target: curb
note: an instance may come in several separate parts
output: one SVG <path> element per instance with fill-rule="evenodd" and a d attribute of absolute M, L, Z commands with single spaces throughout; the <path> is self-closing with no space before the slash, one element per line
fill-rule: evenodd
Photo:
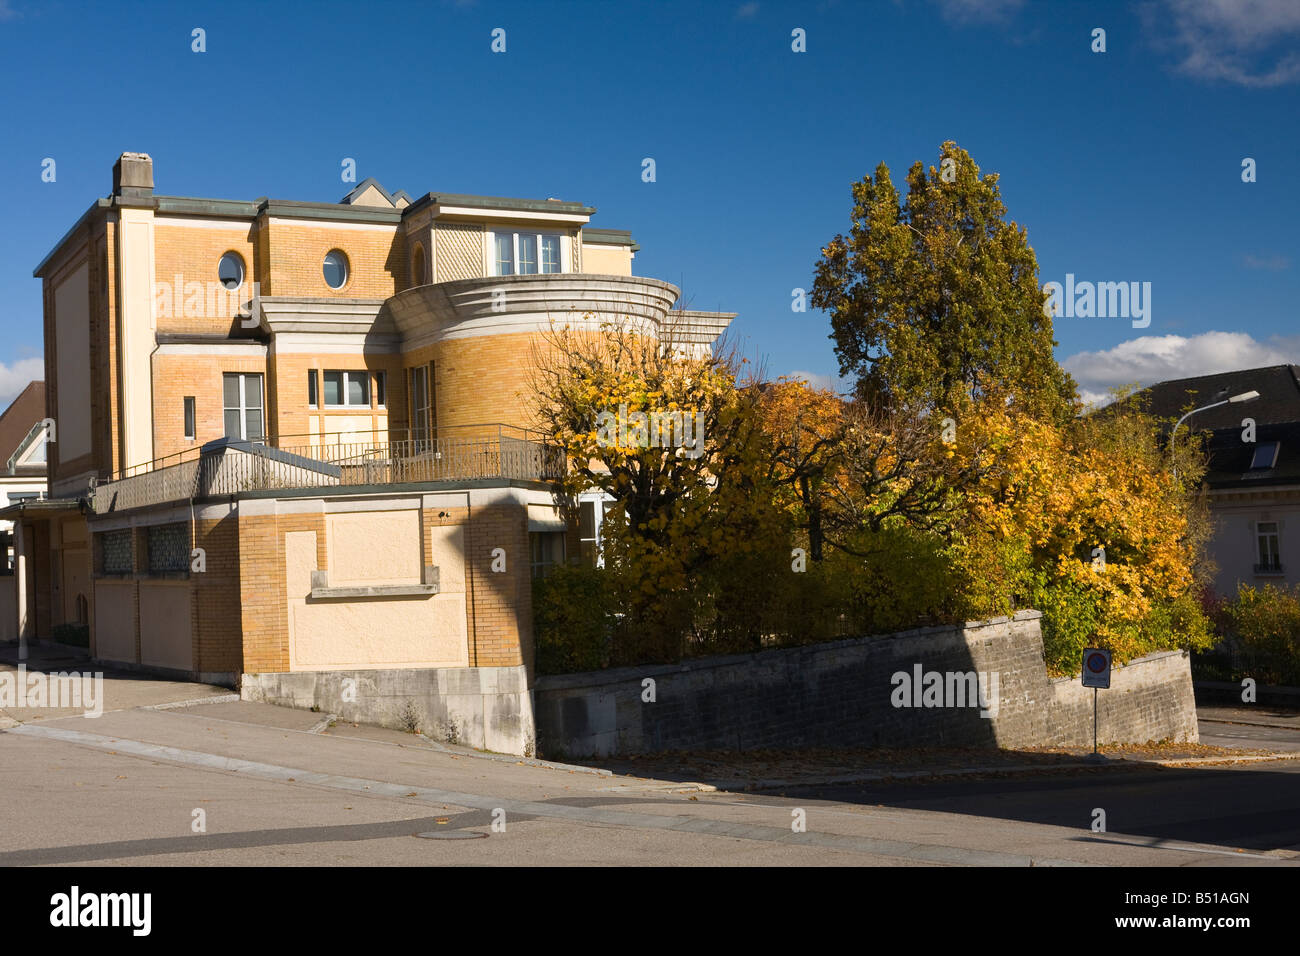
<path fill-rule="evenodd" d="M 436 751 L 454 756 L 462 756 L 508 763 L 603 776 L 613 776 L 613 772 L 605 769 L 553 762 L 534 758 L 522 757 L 451 747 L 433 739 L 422 733 L 418 733 L 417 736 L 424 740 Z"/>
<path fill-rule="evenodd" d="M 902 779 L 933 779 L 956 778 L 980 775 L 1007 775 L 1029 773 L 1050 773 L 1058 771 L 1085 769 L 1136 769 L 1145 766 L 1178 767 L 1225 765 L 1300 759 L 1300 752 L 1284 752 L 1265 755 L 1249 755 L 1238 757 L 1196 757 L 1153 760 L 1113 759 L 1107 763 L 1077 762 L 1041 766 L 1027 765 L 1011 765 L 943 770 L 921 770 L 842 775 L 827 775 L 797 779 L 721 780 L 713 784 L 683 783 L 645 787 L 628 787 L 628 789 L 691 790 L 702 792 L 725 791 L 750 791 L 877 782 Z"/>
<path fill-rule="evenodd" d="M 1257 721 L 1241 720 L 1231 720 L 1216 718 L 1198 718 L 1198 723 L 1214 723 L 1239 726 L 1246 726 L 1279 729 L 1300 731 L 1300 722 L 1286 723 L 1266 723 Z"/>
<path fill-rule="evenodd" d="M 191 699 L 180 701 L 163 703 L 151 705 L 141 705 L 138 709 L 156 710 L 154 711 L 186 708 L 206 704 L 236 702 L 241 699 L 238 694 L 226 694 L 209 697 Z"/>

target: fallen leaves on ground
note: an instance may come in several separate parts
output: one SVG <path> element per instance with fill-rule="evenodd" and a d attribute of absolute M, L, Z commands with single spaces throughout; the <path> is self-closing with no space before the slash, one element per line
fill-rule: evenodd
<path fill-rule="evenodd" d="M 960 748 L 851 749 L 813 748 L 800 750 L 760 749 L 738 752 L 722 751 L 672 752 L 631 755 L 592 763 L 619 773 L 646 778 L 702 781 L 753 782 L 764 780 L 794 781 L 903 773 L 937 773 L 988 768 L 993 773 L 1020 769 L 1043 770 L 1076 765 L 1091 753 L 1091 748 L 1042 747 L 1015 750 Z M 1196 743 L 1152 742 L 1141 744 L 1109 745 L 1098 748 L 1103 755 L 1133 768 L 1155 760 L 1172 761 L 1218 758 L 1225 760 L 1272 755 L 1268 750 L 1228 748 Z"/>

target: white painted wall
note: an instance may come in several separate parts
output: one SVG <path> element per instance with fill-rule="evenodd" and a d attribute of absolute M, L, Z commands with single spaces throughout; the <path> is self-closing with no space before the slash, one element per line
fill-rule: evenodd
<path fill-rule="evenodd" d="M 1208 547 L 1218 567 L 1215 579 L 1215 592 L 1221 596 L 1231 598 L 1237 593 L 1239 583 L 1260 587 L 1269 583 L 1289 586 L 1300 583 L 1300 501 L 1272 502 L 1263 500 L 1216 504 L 1212 507 L 1215 530 Z M 1255 523 L 1261 521 L 1277 522 L 1279 527 L 1280 557 L 1284 571 L 1282 575 L 1255 575 L 1253 568 L 1259 559 Z"/>

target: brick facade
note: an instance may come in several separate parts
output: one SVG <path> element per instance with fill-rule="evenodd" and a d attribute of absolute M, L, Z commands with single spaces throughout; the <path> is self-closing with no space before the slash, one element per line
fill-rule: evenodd
<path fill-rule="evenodd" d="M 316 570 L 328 572 L 328 515 L 334 506 L 364 510 L 350 495 L 375 495 L 375 488 L 331 492 L 316 512 L 241 492 L 179 506 L 177 500 L 102 515 L 92 483 L 112 483 L 130 468 L 151 481 L 162 467 L 194 461 L 200 446 L 225 436 L 223 374 L 261 375 L 265 440 L 292 454 L 320 448 L 322 435 L 368 432 L 379 442 L 410 438 L 412 369 L 430 370 L 430 438 L 470 438 L 472 426 L 535 428 L 532 364 L 542 338 L 525 321 L 480 323 L 430 317 L 425 328 L 394 333 L 380 306 L 413 286 L 413 254 L 425 265 L 421 284 L 482 278 L 489 272 L 486 229 L 536 229 L 562 236 L 567 271 L 581 271 L 581 225 L 593 211 L 577 203 L 456 196 L 445 213 L 431 194 L 404 211 L 375 205 L 186 199 L 150 194 L 141 187 L 98 201 L 36 271 L 43 281 L 47 413 L 54 417 L 60 397 L 58 340 L 70 330 L 56 314 L 55 297 L 86 268 L 87 300 L 67 306 L 73 325 L 88 336 L 87 382 L 62 382 L 65 397 L 88 393 L 89 451 L 64 459 L 60 442 L 49 445 L 51 487 L 79 526 L 66 545 L 47 520 L 31 523 L 37 577 L 51 582 L 64 560 L 85 561 L 92 643 L 101 618 L 115 657 L 142 665 L 142 631 L 159 647 L 171 639 L 171 620 L 188 607 L 189 633 L 157 652 L 188 660 L 195 675 L 288 671 L 292 665 L 290 611 L 286 556 L 302 569 L 302 532 L 316 533 Z M 550 500 L 544 488 L 478 484 L 431 489 L 429 495 L 462 497 L 463 506 L 418 509 L 424 565 L 436 564 L 436 527 L 463 526 L 466 646 L 469 667 L 533 667 L 528 503 Z M 149 526 L 183 521 L 206 570 L 153 574 L 141 562 Z M 381 406 L 373 377 L 367 407 L 325 407 L 325 371 L 383 373 L 386 397 Z M 94 559 L 103 532 L 129 528 L 137 561 L 129 573 L 104 574 Z M 34 591 L 37 629 L 43 632 L 66 619 L 75 599 L 44 583 Z M 330 288 L 321 269 L 327 252 L 343 252 L 349 273 L 341 288 Z M 219 261 L 231 251 L 243 262 L 243 283 L 233 291 L 220 286 Z M 423 491 L 396 484 L 381 498 L 389 505 Z M 247 313 L 255 289 L 271 302 L 254 323 Z M 194 437 L 185 434 L 185 398 L 194 398 Z M 152 160 L 125 153 L 119 163 L 149 164 L 147 181 L 152 181 Z M 445 623 L 446 594 L 426 619 Z M 309 407 L 309 375 L 317 381 L 317 407 Z M 495 548 L 504 553 L 505 570 L 493 570 Z"/>

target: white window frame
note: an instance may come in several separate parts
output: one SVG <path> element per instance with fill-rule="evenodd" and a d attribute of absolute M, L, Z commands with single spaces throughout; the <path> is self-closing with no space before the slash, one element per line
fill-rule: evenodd
<path fill-rule="evenodd" d="M 370 380 L 370 370 L 342 369 L 322 370 L 321 393 L 318 397 L 324 408 L 329 409 L 368 409 L 372 407 L 373 384 Z M 348 402 L 348 384 L 349 376 L 357 376 L 364 377 L 366 384 L 366 400 L 364 404 Z M 340 395 L 343 401 L 338 404 L 327 402 L 325 392 L 326 382 L 325 377 L 331 374 L 338 374 L 342 376 L 340 382 Z"/>
<path fill-rule="evenodd" d="M 547 229 L 499 229 L 487 231 L 486 255 L 490 265 L 489 275 L 495 277 L 506 275 L 519 275 L 519 235 L 533 236 L 537 241 L 537 272 L 528 275 L 562 274 L 572 272 L 570 236 L 566 233 Z M 558 271 L 554 273 L 541 272 L 542 237 L 555 238 L 558 243 L 560 261 Z M 514 271 L 510 273 L 500 273 L 496 252 L 496 240 L 498 235 L 510 235 L 512 239 L 512 267 Z"/>
<path fill-rule="evenodd" d="M 226 376 L 237 376 L 239 383 L 239 413 L 240 433 L 238 440 L 264 441 L 266 434 L 266 422 L 265 418 L 266 404 L 265 382 L 261 373 L 233 372 L 224 372 L 222 393 L 223 401 L 223 407 L 222 426 L 224 435 L 226 429 L 225 418 L 225 413 L 234 407 L 225 405 L 225 393 L 224 382 Z M 260 379 L 260 393 L 262 397 L 261 404 L 258 408 L 261 418 L 261 436 L 250 440 L 247 435 L 247 412 L 251 409 L 247 402 L 246 385 L 247 380 L 253 377 Z M 235 436 L 226 435 L 227 439 Z"/>
<path fill-rule="evenodd" d="M 432 393 L 429 386 L 430 374 L 429 365 L 411 367 L 411 392 L 410 399 L 412 420 L 408 435 L 412 441 L 426 442 L 430 439 L 431 423 Z M 417 381 L 422 384 L 422 391 L 417 385 Z M 424 404 L 418 404 L 422 396 Z"/>
<path fill-rule="evenodd" d="M 1254 529 L 1256 566 L 1263 569 L 1282 568 L 1281 543 L 1282 522 L 1273 519 L 1257 521 L 1254 525 Z M 1276 558 L 1275 562 L 1270 563 L 1262 560 L 1265 550 L 1264 544 L 1271 541 L 1271 551 Z M 1263 525 L 1271 525 L 1272 531 L 1264 531 Z"/>
<path fill-rule="evenodd" d="M 595 492 L 584 492 L 579 495 L 579 509 L 586 503 L 592 503 L 594 512 L 593 529 L 594 538 L 581 537 L 581 522 L 579 517 L 579 556 L 584 543 L 592 543 L 596 552 L 595 568 L 604 568 L 603 539 L 602 529 L 604 517 L 609 505 L 616 500 L 613 496 L 608 495 L 603 492 Z"/>

